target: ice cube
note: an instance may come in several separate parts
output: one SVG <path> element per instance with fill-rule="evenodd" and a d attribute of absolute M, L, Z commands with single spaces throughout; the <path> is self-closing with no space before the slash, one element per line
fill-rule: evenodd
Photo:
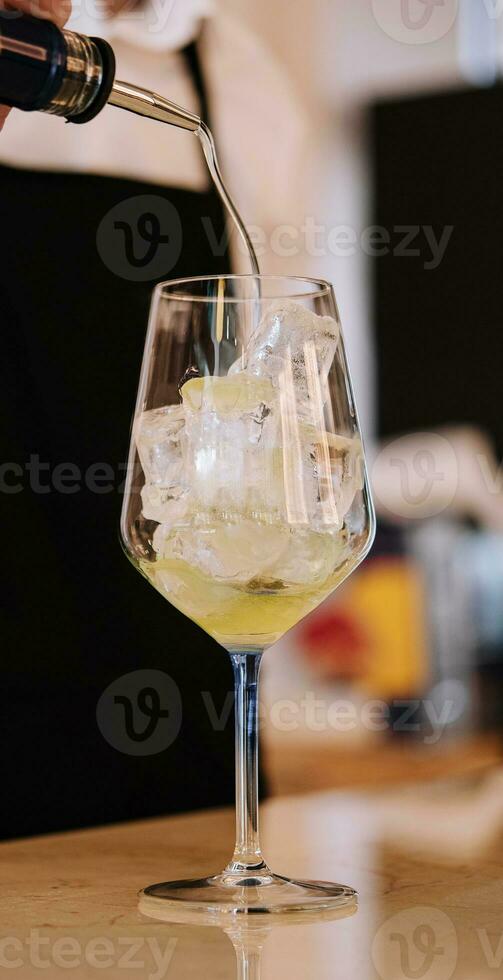
<path fill-rule="evenodd" d="M 180 487 L 165 487 L 149 483 L 144 485 L 141 492 L 142 506 L 142 514 L 145 519 L 172 525 L 176 524 L 184 520 L 188 512 L 190 497 L 189 491 Z"/>
<path fill-rule="evenodd" d="M 232 583 L 245 583 L 255 579 L 271 578 L 271 570 L 288 546 L 290 534 L 288 527 L 282 525 L 276 526 L 248 520 L 233 522 L 216 521 L 212 524 L 173 528 L 169 525 L 160 525 L 155 531 L 153 544 L 160 558 L 181 560 L 212 578 Z"/>
<path fill-rule="evenodd" d="M 303 467 L 303 484 L 307 513 L 310 525 L 318 530 L 335 528 L 340 529 L 357 493 L 363 487 L 363 458 L 361 442 L 358 437 L 348 438 L 318 429 L 312 425 L 301 423 L 300 428 L 302 445 L 304 450 Z"/>
<path fill-rule="evenodd" d="M 364 485 L 363 447 L 360 438 L 356 435 L 351 439 L 333 435 L 330 450 L 332 482 L 337 509 L 340 520 L 345 518 L 352 506 L 356 494 L 361 491 Z"/>
<path fill-rule="evenodd" d="M 293 527 L 310 527 L 317 531 L 341 530 L 346 514 L 351 506 L 356 493 L 362 487 L 361 458 L 361 445 L 358 439 L 352 439 L 333 434 L 295 417 L 285 428 L 281 453 L 282 475 L 282 491 L 287 522 Z"/>
<path fill-rule="evenodd" d="M 181 483 L 183 466 L 182 443 L 185 420 L 183 405 L 171 405 L 144 412 L 137 418 L 134 428 L 136 443 L 146 482 L 164 487 L 174 487 Z"/>
<path fill-rule="evenodd" d="M 308 528 L 297 527 L 289 529 L 286 547 L 276 561 L 270 568 L 269 572 L 274 581 L 281 582 L 284 588 L 293 588 L 301 586 L 315 587 L 327 582 L 348 557 L 349 553 L 346 533 L 339 531 L 330 531 L 318 532 Z"/>
<path fill-rule="evenodd" d="M 314 353 L 314 368 L 322 379 L 326 379 L 336 351 L 340 333 L 337 321 L 329 316 L 319 316 L 301 304 L 290 300 L 274 302 L 265 312 L 257 329 L 249 340 L 244 356 L 245 371 L 262 378 L 268 378 L 277 386 L 287 361 L 291 364 L 296 399 L 304 401 L 309 397 L 309 375 L 313 369 L 312 356 L 308 361 L 307 354 Z"/>
<path fill-rule="evenodd" d="M 243 372 L 234 376 L 193 379 L 183 386 L 182 395 L 186 416 L 186 477 L 191 489 L 194 506 L 198 508 L 201 514 L 217 512 L 236 519 L 239 515 L 270 516 L 272 504 L 283 496 L 281 492 L 273 493 L 273 486 L 277 481 L 274 453 L 277 444 L 276 431 L 279 421 L 275 407 L 277 403 L 277 395 L 269 379 L 258 379 Z"/>
<path fill-rule="evenodd" d="M 250 588 L 254 591 L 269 591 L 296 590 L 300 587 L 316 587 L 328 581 L 350 555 L 346 532 L 317 532 L 309 528 L 291 528 L 286 525 L 270 525 L 254 521 L 244 520 L 236 523 L 215 522 L 204 526 L 187 525 L 174 528 L 170 525 L 162 524 L 155 531 L 153 543 L 160 559 L 181 561 L 217 582 Z"/>

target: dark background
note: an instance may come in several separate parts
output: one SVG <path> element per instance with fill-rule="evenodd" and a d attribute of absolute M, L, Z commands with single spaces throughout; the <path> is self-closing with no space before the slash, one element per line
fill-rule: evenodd
<path fill-rule="evenodd" d="M 3 805 L 0 812 L 0 836 L 17 836 L 233 802 L 234 792 L 233 715 L 222 732 L 214 730 L 200 692 L 209 691 L 219 713 L 233 684 L 229 657 L 218 645 L 156 593 L 127 560 L 120 546 L 118 530 L 124 472 L 153 282 L 139 283 L 114 276 L 98 255 L 95 235 L 104 215 L 119 202 L 146 193 L 166 196 L 184 218 L 184 239 L 180 258 L 170 277 L 222 271 L 228 259 L 209 255 L 199 216 L 210 215 L 217 229 L 222 227 L 222 211 L 213 195 L 155 188 L 137 182 L 87 176 L 22 172 L 0 167 L 0 184 L 10 192 L 0 195 L 0 306 L 2 313 L 0 376 L 0 438 L 2 462 L 20 467 L 22 478 L 6 473 L 5 480 L 22 485 L 19 493 L 0 493 L 2 517 L 1 713 L 3 722 L 0 749 Z M 152 668 L 166 671 L 179 687 L 184 715 L 179 736 L 164 753 L 138 758 L 120 752 L 107 743 L 96 723 L 96 705 L 105 687 L 125 673 Z M 117 475 L 110 493 L 93 493 L 82 480 L 77 493 L 56 492 L 50 485 L 56 465 L 74 463 L 83 475 L 91 464 L 107 463 Z M 42 492 L 31 484 L 27 464 L 33 454 L 46 466 L 39 479 Z"/>
<path fill-rule="evenodd" d="M 400 431 L 427 430 L 449 423 L 477 423 L 493 437 L 499 456 L 503 455 L 503 415 L 501 408 L 502 307 L 501 290 L 502 279 L 501 254 L 503 235 L 503 138 L 503 85 L 383 101 L 373 107 L 370 120 L 374 202 L 372 221 L 390 231 L 396 243 L 404 237 L 392 231 L 399 225 L 433 225 L 438 240 L 445 225 L 455 226 L 439 268 L 423 269 L 430 254 L 422 242 L 419 257 L 384 255 L 372 261 L 379 400 L 379 431 L 384 437 Z M 409 247 L 419 247 L 416 239 Z"/>

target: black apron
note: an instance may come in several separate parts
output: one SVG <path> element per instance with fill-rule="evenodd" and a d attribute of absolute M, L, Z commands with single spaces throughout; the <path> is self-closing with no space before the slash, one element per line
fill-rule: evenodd
<path fill-rule="evenodd" d="M 152 287 L 160 279 L 227 272 L 228 255 L 213 255 L 202 219 L 210 223 L 216 241 L 221 241 L 225 221 L 215 192 L 199 193 L 104 177 L 27 171 L 0 166 L 1 262 L 0 276 L 1 346 L 0 378 L 2 603 L 1 623 L 2 693 L 0 836 L 10 837 L 228 803 L 233 799 L 233 736 L 228 694 L 233 684 L 227 653 L 159 596 L 128 563 L 117 540 L 121 491 Z M 132 281 L 115 274 L 99 254 L 95 239 L 102 220 L 117 204 L 145 194 L 177 208 L 184 237 L 176 263 L 145 281 Z M 97 706 L 104 689 L 122 675 L 139 670 L 160 670 L 170 675 L 179 691 L 181 704 L 161 690 L 160 709 L 181 713 L 181 731 L 167 748 L 155 737 L 145 755 L 138 754 L 127 732 L 106 730 L 107 721 L 97 723 Z M 138 709 L 136 681 L 131 680 L 130 703 L 138 736 L 149 722 L 153 696 L 148 679 L 139 683 L 145 714 Z M 186 51 L 205 111 L 204 94 L 194 45 Z M 127 704 L 118 706 L 127 725 Z M 226 707 L 227 724 L 218 718 Z M 154 228 L 150 213 L 146 230 Z"/>

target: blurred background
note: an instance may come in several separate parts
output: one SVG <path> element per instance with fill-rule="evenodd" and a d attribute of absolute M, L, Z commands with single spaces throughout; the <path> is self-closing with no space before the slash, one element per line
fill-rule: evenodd
<path fill-rule="evenodd" d="M 302 103 L 310 151 L 303 196 L 306 216 L 297 239 L 306 249 L 302 257 L 270 256 L 298 272 L 308 269 L 335 284 L 370 464 L 380 527 L 372 555 L 340 592 L 283 640 L 265 662 L 267 700 L 264 722 L 271 782 L 276 791 L 420 779 L 426 776 L 481 768 L 501 756 L 503 661 L 503 431 L 499 401 L 500 301 L 498 285 L 503 211 L 500 192 L 503 38 L 503 9 L 485 0 L 317 2 L 238 4 L 244 17 L 269 43 Z"/>
<path fill-rule="evenodd" d="M 118 75 L 154 89 L 194 111 L 209 112 L 224 172 L 256 246 L 262 272 L 319 276 L 334 282 L 365 439 L 380 528 L 371 557 L 332 598 L 265 657 L 262 715 L 265 778 L 271 794 L 340 786 L 395 783 L 485 768 L 503 757 L 503 426 L 500 402 L 503 125 L 503 4 L 493 0 L 174 0 L 161 4 L 104 5 L 76 2 L 69 27 L 109 38 L 117 55 Z M 70 460 L 84 468 L 101 460 L 118 471 L 114 492 L 19 493 L 6 489 L 7 605 L 3 620 L 7 733 L 3 751 L 11 804 L 0 832 L 7 836 L 225 803 L 233 798 L 232 718 L 215 727 L 199 695 L 209 690 L 219 713 L 232 683 L 229 665 L 216 645 L 138 580 L 116 544 L 121 460 L 125 458 L 151 291 L 156 280 L 247 269 L 239 244 L 222 240 L 223 217 L 193 137 L 108 108 L 88 126 L 73 127 L 41 114 L 12 113 L 0 138 L 3 244 L 1 292 L 6 350 L 2 421 L 8 428 L 7 458 L 24 473 L 31 452 L 54 465 Z M 119 675 L 145 668 L 169 671 L 184 697 L 184 722 L 175 745 L 147 760 L 120 755 L 96 727 L 96 703 Z M 134 224 L 152 194 L 173 204 L 184 242 L 169 266 L 134 274 L 122 258 L 123 236 L 113 233 L 111 215 Z M 26 575 L 25 538 L 30 540 L 30 570 Z M 119 211 L 136 200 L 141 211 Z"/>

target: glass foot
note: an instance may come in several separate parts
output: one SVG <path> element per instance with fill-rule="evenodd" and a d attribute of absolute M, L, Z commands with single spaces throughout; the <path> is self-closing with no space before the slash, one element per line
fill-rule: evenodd
<path fill-rule="evenodd" d="M 173 881 L 151 885 L 141 893 L 141 911 L 148 915 L 160 915 L 167 919 L 171 908 L 175 916 L 183 908 L 192 915 L 199 912 L 202 916 L 228 914 L 275 914 L 293 911 L 304 911 L 330 909 L 345 910 L 349 913 L 357 909 L 357 892 L 349 886 L 321 881 L 310 881 L 292 880 L 268 871 L 255 875 L 240 875 L 225 871 L 219 875 L 201 879 Z"/>

